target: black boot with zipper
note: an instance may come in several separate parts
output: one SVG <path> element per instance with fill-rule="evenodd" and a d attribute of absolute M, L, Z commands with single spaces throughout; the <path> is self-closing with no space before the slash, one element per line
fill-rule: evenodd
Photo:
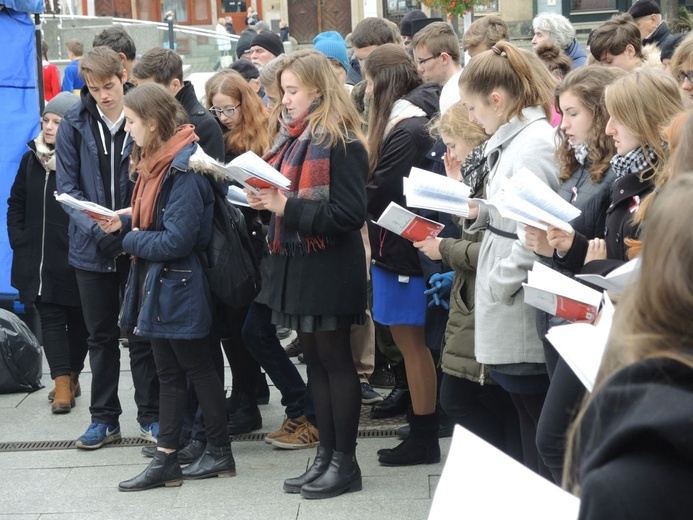
<path fill-rule="evenodd" d="M 302 487 L 316 480 L 328 469 L 334 450 L 323 446 L 318 446 L 316 455 L 312 464 L 305 473 L 298 477 L 285 480 L 283 487 L 284 492 L 296 494 L 301 492 Z"/>
<path fill-rule="evenodd" d="M 360 469 L 354 454 L 348 454 L 335 451 L 327 469 L 320 477 L 311 483 L 304 485 L 301 489 L 301 496 L 310 499 L 323 499 L 335 497 L 346 492 L 360 491 L 362 488 L 362 479 Z"/>
<path fill-rule="evenodd" d="M 232 477 L 236 475 L 235 462 L 230 445 L 222 446 L 217 446 L 207 443 L 204 452 L 194 461 L 182 470 L 183 479 L 194 480 L 216 477 Z"/>
<path fill-rule="evenodd" d="M 135 477 L 129 480 L 121 482 L 118 487 L 120 491 L 139 491 L 146 490 L 158 487 L 174 487 L 182 485 L 183 481 L 183 477 L 177 456 L 177 452 L 167 453 L 160 450 L 156 450 L 150 463 L 142 473 Z"/>

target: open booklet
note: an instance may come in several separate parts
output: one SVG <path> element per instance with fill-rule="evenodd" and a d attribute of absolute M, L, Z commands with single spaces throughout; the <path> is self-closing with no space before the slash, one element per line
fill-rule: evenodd
<path fill-rule="evenodd" d="M 247 151 L 225 165 L 217 161 L 203 151 L 199 146 L 193 156 L 193 157 L 211 166 L 219 169 L 226 173 L 234 180 L 243 186 L 251 192 L 255 194 L 259 193 L 259 189 L 270 187 L 275 187 L 282 190 L 288 189 L 290 185 L 290 181 L 279 172 L 261 158 L 251 151 Z"/>
<path fill-rule="evenodd" d="M 428 238 L 435 238 L 443 230 L 444 225 L 417 215 L 395 203 L 391 202 L 375 223 L 386 229 L 403 237 L 413 242 L 422 241 Z"/>
<path fill-rule="evenodd" d="M 579 499 L 537 474 L 461 426 L 456 425 L 446 462 L 436 488 L 428 520 L 503 518 L 522 518 L 536 520 L 577 520 L 580 504 Z"/>
<path fill-rule="evenodd" d="M 579 216 L 581 211 L 563 199 L 547 185 L 526 168 L 521 168 L 519 172 L 509 178 L 501 180 L 501 190 L 489 200 L 480 200 L 474 199 L 475 202 L 496 207 L 502 217 L 511 219 L 540 229 L 547 230 L 548 224 L 568 232 L 572 232 L 572 226 L 568 223 Z"/>
<path fill-rule="evenodd" d="M 596 325 L 585 323 L 576 323 L 552 327 L 547 334 L 547 338 L 581 381 L 588 391 L 592 391 L 612 326 L 614 314 L 614 306 L 605 292 L 603 305 L 598 321 Z"/>
<path fill-rule="evenodd" d="M 466 184 L 448 177 L 418 168 L 413 167 L 408 177 L 403 178 L 404 184 L 404 194 L 409 207 L 433 210 L 463 217 L 468 216 L 469 208 L 468 204 L 470 189 Z"/>
<path fill-rule="evenodd" d="M 78 199 L 66 193 L 58 194 L 56 192 L 55 196 L 56 200 L 65 205 L 86 213 L 97 216 L 113 217 L 116 216 L 116 212 L 110 209 L 92 202 Z"/>
<path fill-rule="evenodd" d="M 535 261 L 532 270 L 528 272 L 528 281 L 523 283 L 524 291 L 524 302 L 545 312 L 570 321 L 582 321 L 593 322 L 600 308 L 603 296 L 601 292 L 592 289 L 540 263 Z"/>
<path fill-rule="evenodd" d="M 640 266 L 640 259 L 636 258 L 626 263 L 622 266 L 612 271 L 608 275 L 604 276 L 593 274 L 576 275 L 577 278 L 591 284 L 613 292 L 615 294 L 622 294 L 626 286 L 633 277 L 639 270 Z"/>

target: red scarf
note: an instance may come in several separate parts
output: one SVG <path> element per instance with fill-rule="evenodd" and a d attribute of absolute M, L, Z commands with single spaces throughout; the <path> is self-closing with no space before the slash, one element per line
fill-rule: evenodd
<path fill-rule="evenodd" d="M 142 155 L 141 159 L 136 167 L 137 177 L 132 199 L 132 227 L 145 230 L 150 228 L 154 220 L 155 202 L 166 172 L 169 168 L 175 157 L 184 147 L 199 140 L 194 131 L 194 125 L 187 124 L 179 127 L 174 135 L 157 150 L 149 156 Z"/>

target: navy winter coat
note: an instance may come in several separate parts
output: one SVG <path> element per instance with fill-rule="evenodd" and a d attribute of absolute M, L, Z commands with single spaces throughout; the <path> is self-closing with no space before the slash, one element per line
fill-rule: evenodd
<path fill-rule="evenodd" d="M 191 163 L 191 156 L 197 148 L 197 144 L 191 144 L 179 152 L 166 173 L 156 200 L 154 221 L 150 230 L 133 231 L 126 228 L 121 229 L 123 249 L 134 256 L 126 286 L 120 318 L 120 327 L 144 337 L 174 339 L 193 339 L 208 336 L 212 322 L 212 297 L 198 254 L 207 247 L 212 231 L 214 192 L 207 171 L 198 171 Z"/>

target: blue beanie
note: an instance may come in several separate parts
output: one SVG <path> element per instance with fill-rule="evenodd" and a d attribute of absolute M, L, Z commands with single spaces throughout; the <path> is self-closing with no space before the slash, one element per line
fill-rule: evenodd
<path fill-rule="evenodd" d="M 344 68 L 348 73 L 349 65 L 346 43 L 342 36 L 337 31 L 328 31 L 319 34 L 313 39 L 313 49 L 320 52 L 329 58 L 336 59 Z"/>

